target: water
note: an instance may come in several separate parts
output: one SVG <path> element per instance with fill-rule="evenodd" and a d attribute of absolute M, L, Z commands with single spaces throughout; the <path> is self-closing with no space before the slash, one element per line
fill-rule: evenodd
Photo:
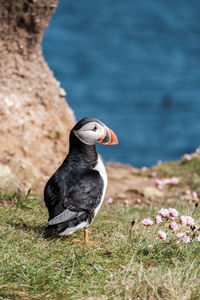
<path fill-rule="evenodd" d="M 154 164 L 159 160 L 167 161 L 179 159 L 184 153 L 193 151 L 200 143 L 200 0 L 148 0 L 144 1 L 138 0 L 83 0 L 70 1 L 66 0 L 60 0 L 56 14 L 52 17 L 50 25 L 46 32 L 43 44 L 44 56 L 55 75 L 67 92 L 67 101 L 74 111 L 77 121 L 85 116 L 97 117 L 115 131 L 119 139 L 119 146 L 98 146 L 98 150 L 102 153 L 105 161 L 118 161 L 132 164 L 136 166 L 148 166 Z"/>

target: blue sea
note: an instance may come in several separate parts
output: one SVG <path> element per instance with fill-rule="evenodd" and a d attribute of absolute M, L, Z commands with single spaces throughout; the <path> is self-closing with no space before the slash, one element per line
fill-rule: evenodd
<path fill-rule="evenodd" d="M 140 167 L 156 164 L 158 160 L 166 161 L 179 159 L 183 154 L 193 152 L 200 143 L 200 0 L 194 0 L 75 0 L 60 0 L 56 13 L 52 17 L 50 24 L 46 31 L 43 43 L 43 53 L 51 69 L 67 93 L 67 100 L 74 112 L 77 120 L 89 115 L 98 118 L 110 127 L 119 137 L 119 146 L 98 146 L 98 150 L 103 156 L 106 161 L 111 161 L 127 163 Z"/>

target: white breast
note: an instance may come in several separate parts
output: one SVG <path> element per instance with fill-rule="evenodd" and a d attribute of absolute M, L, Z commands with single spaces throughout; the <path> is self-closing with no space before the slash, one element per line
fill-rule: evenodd
<path fill-rule="evenodd" d="M 96 208 L 94 211 L 94 217 L 95 217 L 99 210 L 100 209 L 105 197 L 105 196 L 108 182 L 106 170 L 103 162 L 100 155 L 98 155 L 98 161 L 96 167 L 93 169 L 99 172 L 101 177 L 102 177 L 104 185 L 103 187 L 103 191 L 100 203 Z"/>

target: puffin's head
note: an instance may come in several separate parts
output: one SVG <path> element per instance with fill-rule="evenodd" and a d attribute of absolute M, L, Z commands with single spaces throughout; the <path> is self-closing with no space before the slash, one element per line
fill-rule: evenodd
<path fill-rule="evenodd" d="M 97 119 L 86 117 L 88 118 L 84 118 L 77 123 L 72 130 L 72 131 L 79 140 L 84 143 L 88 145 L 94 145 L 97 143 L 99 143 L 107 145 L 111 145 L 118 144 L 118 140 L 114 132 L 110 129 L 107 126 Z"/>

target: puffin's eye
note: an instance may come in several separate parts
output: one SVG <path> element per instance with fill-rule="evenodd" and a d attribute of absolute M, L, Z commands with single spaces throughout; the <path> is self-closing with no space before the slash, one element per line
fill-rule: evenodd
<path fill-rule="evenodd" d="M 95 125 L 93 129 L 91 130 L 95 132 L 97 131 L 97 126 Z"/>

